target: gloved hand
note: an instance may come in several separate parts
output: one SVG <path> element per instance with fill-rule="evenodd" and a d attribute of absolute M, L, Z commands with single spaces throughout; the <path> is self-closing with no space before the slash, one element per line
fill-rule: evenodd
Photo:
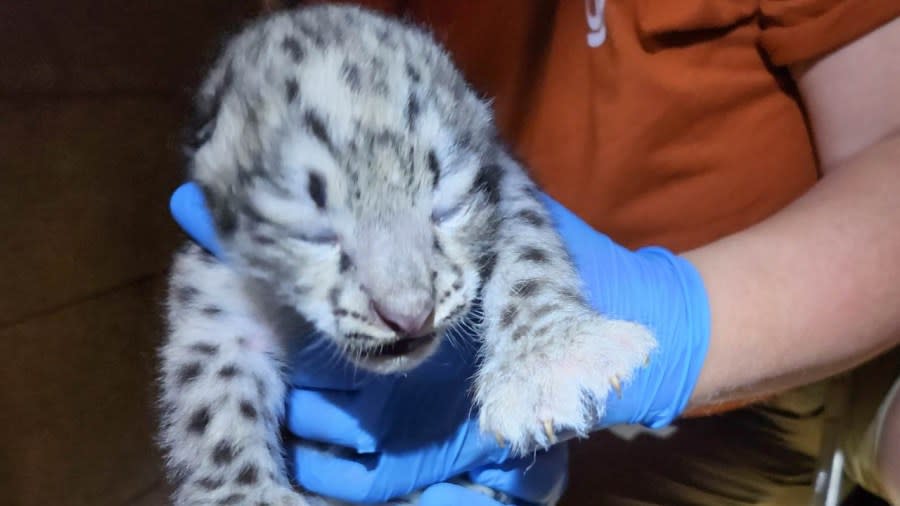
<path fill-rule="evenodd" d="M 482 494 L 456 485 L 439 483 L 464 474 L 473 482 L 502 492 L 522 502 L 541 504 L 554 502 L 561 496 L 567 477 L 567 449 L 564 444 L 524 459 L 509 459 L 507 450 L 498 448 L 492 437 L 485 438 L 469 415 L 472 409 L 467 380 L 474 374 L 474 336 L 461 335 L 446 341 L 427 365 L 401 377 L 388 377 L 365 373 L 334 357 L 338 354 L 320 341 L 310 348 L 295 350 L 290 358 L 293 388 L 288 395 L 287 426 L 298 438 L 290 442 L 294 478 L 307 489 L 329 496 L 355 502 L 380 502 L 437 483 L 424 491 L 419 503 L 423 505 L 466 504 L 489 506 L 499 504 Z M 177 189 L 169 203 L 172 215 L 185 231 L 204 247 L 221 258 L 221 252 L 202 194 L 196 185 L 189 183 Z M 322 441 L 347 448 L 348 452 L 341 458 L 308 441 Z M 380 476 L 405 476 L 402 480 L 378 480 Z M 327 471 L 336 461 L 340 478 Z"/>
<path fill-rule="evenodd" d="M 297 480 L 306 487 L 326 495 L 367 502 L 383 500 L 443 480 L 470 469 L 479 480 L 482 466 L 503 463 L 510 455 L 491 438 L 479 433 L 477 420 L 466 395 L 472 364 L 467 356 L 461 362 L 452 362 L 453 348 L 447 347 L 442 354 L 402 379 L 391 378 L 361 386 L 352 393 L 306 390 L 294 390 L 289 407 L 289 429 L 300 437 L 341 445 L 373 455 L 325 453 L 305 446 L 295 446 L 293 456 L 298 465 Z M 623 388 L 621 397 L 610 395 L 604 416 L 595 430 L 620 424 L 641 424 L 658 429 L 668 424 L 684 410 L 698 378 L 709 344 L 709 307 L 701 276 L 689 262 L 662 248 L 645 248 L 632 253 L 593 229 L 550 198 L 545 201 L 586 285 L 588 298 L 595 308 L 608 316 L 643 323 L 651 329 L 660 344 L 648 363 Z M 298 377 L 300 385 L 308 381 Z"/>
<path fill-rule="evenodd" d="M 340 455 L 320 451 L 307 445 L 296 445 L 292 454 L 297 465 L 297 480 L 310 490 L 347 500 L 377 502 L 468 472 L 479 482 L 500 475 L 495 466 L 484 470 L 483 466 L 506 463 L 510 455 L 491 438 L 480 434 L 466 394 L 472 365 L 470 353 L 453 355 L 453 349 L 446 346 L 440 355 L 406 377 L 362 380 L 350 392 L 300 388 L 291 392 L 288 416 L 290 430 L 299 437 L 341 445 L 359 451 Z M 621 397 L 609 396 L 605 415 L 596 429 L 623 423 L 637 423 L 657 428 L 667 425 L 683 411 L 697 381 L 709 344 L 709 307 L 701 276 L 690 263 L 662 248 L 645 248 L 632 253 L 593 229 L 550 198 L 545 201 L 586 285 L 588 298 L 595 308 L 609 316 L 643 323 L 652 330 L 659 344 L 648 365 L 637 372 L 623 388 Z M 192 232 L 192 222 L 209 222 L 207 217 L 184 218 L 200 211 L 181 212 L 173 198 L 173 214 L 197 238 L 213 236 L 203 230 Z M 523 475 L 526 484 L 535 484 L 544 470 L 533 469 Z M 297 377 L 297 385 L 315 385 L 315 378 Z M 552 462 L 554 450 L 541 455 L 537 462 Z M 510 493 L 515 496 L 540 501 L 541 496 Z M 556 486 L 542 489 L 559 493 Z"/>

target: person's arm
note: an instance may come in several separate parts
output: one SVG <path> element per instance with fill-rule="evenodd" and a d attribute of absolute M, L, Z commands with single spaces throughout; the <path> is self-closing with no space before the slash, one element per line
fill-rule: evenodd
<path fill-rule="evenodd" d="M 813 130 L 823 178 L 807 194 L 759 225 L 684 254 L 700 271 L 709 294 L 712 335 L 708 355 L 690 404 L 693 409 L 769 394 L 844 371 L 900 343 L 900 83 L 900 18 L 803 68 L 793 69 Z"/>

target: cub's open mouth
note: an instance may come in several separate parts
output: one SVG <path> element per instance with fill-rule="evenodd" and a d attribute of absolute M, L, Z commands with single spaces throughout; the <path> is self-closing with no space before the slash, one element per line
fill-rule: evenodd
<path fill-rule="evenodd" d="M 412 354 L 427 347 L 436 340 L 436 333 L 431 333 L 425 336 L 405 338 L 365 350 L 362 353 L 363 358 L 370 359 L 380 359 L 401 357 Z"/>
<path fill-rule="evenodd" d="M 439 336 L 436 332 L 418 337 L 397 339 L 399 340 L 356 350 L 354 360 L 359 366 L 372 371 L 385 374 L 411 370 L 420 364 L 436 350 L 440 342 Z"/>

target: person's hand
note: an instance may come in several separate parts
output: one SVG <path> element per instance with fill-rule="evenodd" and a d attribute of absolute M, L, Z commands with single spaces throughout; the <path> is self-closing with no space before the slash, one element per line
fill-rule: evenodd
<path fill-rule="evenodd" d="M 563 445 L 524 459 L 509 459 L 507 450 L 497 446 L 492 439 L 485 440 L 470 415 L 472 408 L 466 383 L 473 373 L 475 343 L 472 335 L 459 335 L 444 343 L 436 355 L 424 366 L 403 377 L 366 374 L 339 359 L 326 342 L 298 339 L 314 346 L 292 350 L 290 359 L 293 389 L 288 394 L 287 427 L 299 437 L 289 442 L 294 477 L 304 488 L 329 496 L 356 502 L 380 502 L 463 474 L 474 483 L 502 492 L 522 502 L 539 504 L 555 502 L 561 494 L 567 478 L 567 448 Z M 176 190 L 170 202 L 171 213 L 182 228 L 202 246 L 219 257 L 221 252 L 202 194 L 196 185 L 188 183 Z M 437 484 L 425 490 L 420 500 L 423 505 L 457 504 L 492 505 L 497 503 L 479 492 L 449 484 Z M 342 457 L 309 441 L 325 442 L 348 449 Z"/>
<path fill-rule="evenodd" d="M 695 387 L 709 347 L 710 331 L 710 314 L 707 293 L 700 274 L 690 262 L 662 247 L 648 247 L 632 251 L 620 246 L 605 235 L 596 231 L 570 211 L 549 197 L 543 196 L 544 201 L 585 285 L 587 299 L 595 309 L 608 317 L 641 323 L 649 328 L 659 343 L 657 350 L 652 354 L 646 367 L 635 372 L 630 382 L 622 387 L 621 395 L 609 395 L 604 416 L 597 429 L 620 424 L 639 424 L 654 428 L 666 427 L 685 410 Z"/>

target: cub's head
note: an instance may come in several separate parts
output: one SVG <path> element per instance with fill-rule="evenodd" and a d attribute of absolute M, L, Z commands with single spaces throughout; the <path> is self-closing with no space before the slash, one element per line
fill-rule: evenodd
<path fill-rule="evenodd" d="M 261 282 L 283 303 L 307 318 L 361 366 L 383 372 L 412 368 L 437 348 L 442 332 L 466 316 L 492 263 L 502 153 L 496 142 L 488 107 L 471 91 L 441 48 L 424 31 L 355 8 L 328 6 L 278 14 L 254 23 L 229 43 L 197 95 L 199 118 L 190 153 L 191 173 L 204 189 L 228 262 Z"/>

